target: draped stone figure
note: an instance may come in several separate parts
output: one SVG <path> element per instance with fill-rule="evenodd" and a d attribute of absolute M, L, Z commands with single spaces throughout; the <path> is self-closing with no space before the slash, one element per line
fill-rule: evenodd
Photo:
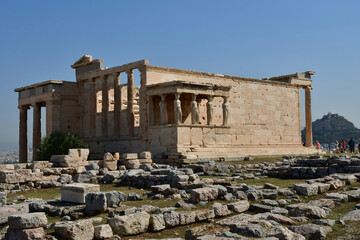
<path fill-rule="evenodd" d="M 228 97 L 223 97 L 224 101 L 222 105 L 223 111 L 223 125 L 226 126 L 228 125 L 228 121 L 229 109 L 229 105 L 227 101 L 228 99 Z"/>
<path fill-rule="evenodd" d="M 207 108 L 207 124 L 210 125 L 212 124 L 213 116 L 213 108 L 212 104 L 213 96 L 209 96 L 208 99 L 207 106 L 206 104 Z"/>
<path fill-rule="evenodd" d="M 174 109 L 175 119 L 174 117 L 175 121 L 175 124 L 179 124 L 182 123 L 182 115 L 181 102 L 179 98 L 180 98 L 180 94 L 178 93 L 175 94 L 174 107 L 175 107 Z"/>
<path fill-rule="evenodd" d="M 165 99 L 166 96 L 164 95 L 161 96 L 161 101 L 159 102 L 160 112 L 160 116 L 161 124 L 168 124 L 168 120 L 167 109 Z"/>
<path fill-rule="evenodd" d="M 199 114 L 198 105 L 196 101 L 196 99 L 197 95 L 192 95 L 191 108 L 191 116 L 192 124 L 198 124 L 199 122 Z"/>

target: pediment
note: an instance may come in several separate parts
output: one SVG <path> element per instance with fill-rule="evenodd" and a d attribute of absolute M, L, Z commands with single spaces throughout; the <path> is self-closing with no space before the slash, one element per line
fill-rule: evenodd
<path fill-rule="evenodd" d="M 76 68 L 80 66 L 83 66 L 89 64 L 93 61 L 93 59 L 91 55 L 85 55 L 83 56 L 72 65 L 71 66 L 72 68 Z"/>

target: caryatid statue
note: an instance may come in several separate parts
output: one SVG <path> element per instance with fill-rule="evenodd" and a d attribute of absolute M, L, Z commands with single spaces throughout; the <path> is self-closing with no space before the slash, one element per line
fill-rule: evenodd
<path fill-rule="evenodd" d="M 223 97 L 224 101 L 222 105 L 223 113 L 223 125 L 226 126 L 228 125 L 229 108 L 229 105 L 227 101 L 228 100 L 228 96 L 224 96 L 226 97 Z"/>
<path fill-rule="evenodd" d="M 179 124 L 182 123 L 182 113 L 180 97 L 181 94 L 179 93 L 175 93 L 175 97 L 174 104 L 175 108 L 174 111 L 175 117 L 174 115 L 175 123 L 175 124 Z"/>
<path fill-rule="evenodd" d="M 168 122 L 167 108 L 165 99 L 166 97 L 166 95 L 161 95 L 161 101 L 159 102 L 160 112 L 160 116 L 161 124 L 167 124 Z"/>
<path fill-rule="evenodd" d="M 199 122 L 199 113 L 197 101 L 196 102 L 197 95 L 193 94 L 192 96 L 191 107 L 191 116 L 192 124 L 198 124 Z"/>
<path fill-rule="evenodd" d="M 207 107 L 207 124 L 210 125 L 212 124 L 213 116 L 213 108 L 212 104 L 213 96 L 208 96 L 208 100 L 206 105 Z"/>

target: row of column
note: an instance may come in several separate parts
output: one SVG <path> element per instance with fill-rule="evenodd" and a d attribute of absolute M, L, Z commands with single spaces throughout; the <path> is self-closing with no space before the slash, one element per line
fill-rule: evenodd
<path fill-rule="evenodd" d="M 114 136 L 120 136 L 120 118 L 121 106 L 120 71 L 111 75 L 106 75 L 102 76 L 102 123 L 101 127 L 102 131 L 102 136 L 108 136 L 108 110 L 109 106 L 108 87 L 108 83 L 109 77 L 113 77 L 114 99 Z M 134 136 L 134 102 L 135 98 L 134 83 L 133 69 L 131 69 L 126 72 L 128 81 L 127 86 L 127 98 L 128 102 L 127 109 L 127 118 L 128 136 Z M 91 137 L 95 137 L 96 121 L 96 112 L 97 100 L 95 84 L 95 78 L 91 78 L 90 81 L 89 99 L 88 100 L 90 104 L 89 120 L 90 126 L 90 133 Z"/>
<path fill-rule="evenodd" d="M 28 142 L 27 133 L 27 112 L 30 107 L 27 105 L 22 105 L 24 106 L 19 106 L 20 114 L 19 137 L 19 162 L 22 163 L 26 163 L 28 159 L 28 151 L 27 140 Z M 37 151 L 37 150 L 40 146 L 41 142 L 41 103 L 36 103 L 32 105 L 31 105 L 33 109 L 33 159 L 34 161 L 38 160 Z"/>
<path fill-rule="evenodd" d="M 182 124 L 182 112 L 181 103 L 180 99 L 181 93 L 174 93 L 175 97 L 174 104 L 174 114 L 175 124 Z M 199 110 L 197 101 L 197 94 L 192 94 L 192 99 L 190 104 L 191 110 L 191 124 L 199 124 Z M 167 109 L 166 98 L 167 94 L 162 94 L 160 103 L 159 101 L 160 113 L 160 124 L 168 124 L 168 114 Z M 209 95 L 207 98 L 207 105 L 206 103 L 207 111 L 207 125 L 211 125 L 213 120 L 213 107 L 212 103 L 214 96 Z M 223 100 L 222 108 L 223 112 L 223 126 L 228 126 L 229 107 L 228 100 L 228 96 L 222 96 Z"/>

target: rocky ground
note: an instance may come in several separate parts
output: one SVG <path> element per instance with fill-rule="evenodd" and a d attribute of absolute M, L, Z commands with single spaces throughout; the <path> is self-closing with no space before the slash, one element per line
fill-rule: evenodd
<path fill-rule="evenodd" d="M 29 165 L 13 171 L 8 169 L 0 171 L 1 190 L 0 199 L 0 230 L 9 239 L 26 239 L 29 235 L 32 239 L 148 239 L 259 239 L 360 239 L 360 212 L 358 204 L 360 197 L 360 173 L 344 173 L 345 166 L 357 166 L 357 156 L 324 157 L 320 159 L 316 157 L 293 157 L 287 156 L 283 159 L 263 157 L 236 162 L 217 162 L 211 161 L 189 164 L 177 168 L 162 164 L 141 164 L 138 169 L 128 169 L 120 163 L 113 172 L 103 167 L 101 162 L 92 162 L 83 168 L 73 167 L 53 168 L 44 163 L 40 169 Z M 86 186 L 90 184 L 99 184 L 98 190 L 84 194 L 85 198 L 84 204 L 61 201 L 60 189 L 74 183 Z M 305 168 L 315 168 L 314 173 L 325 173 L 324 167 L 336 169 L 335 173 L 309 179 L 309 175 L 304 174 L 299 178 L 282 178 L 278 173 L 287 168 L 299 168 L 300 164 Z M 22 171 L 28 176 L 15 175 Z M 277 177 L 267 177 L 277 172 Z M 305 167 L 304 159 L 309 161 Z"/>

